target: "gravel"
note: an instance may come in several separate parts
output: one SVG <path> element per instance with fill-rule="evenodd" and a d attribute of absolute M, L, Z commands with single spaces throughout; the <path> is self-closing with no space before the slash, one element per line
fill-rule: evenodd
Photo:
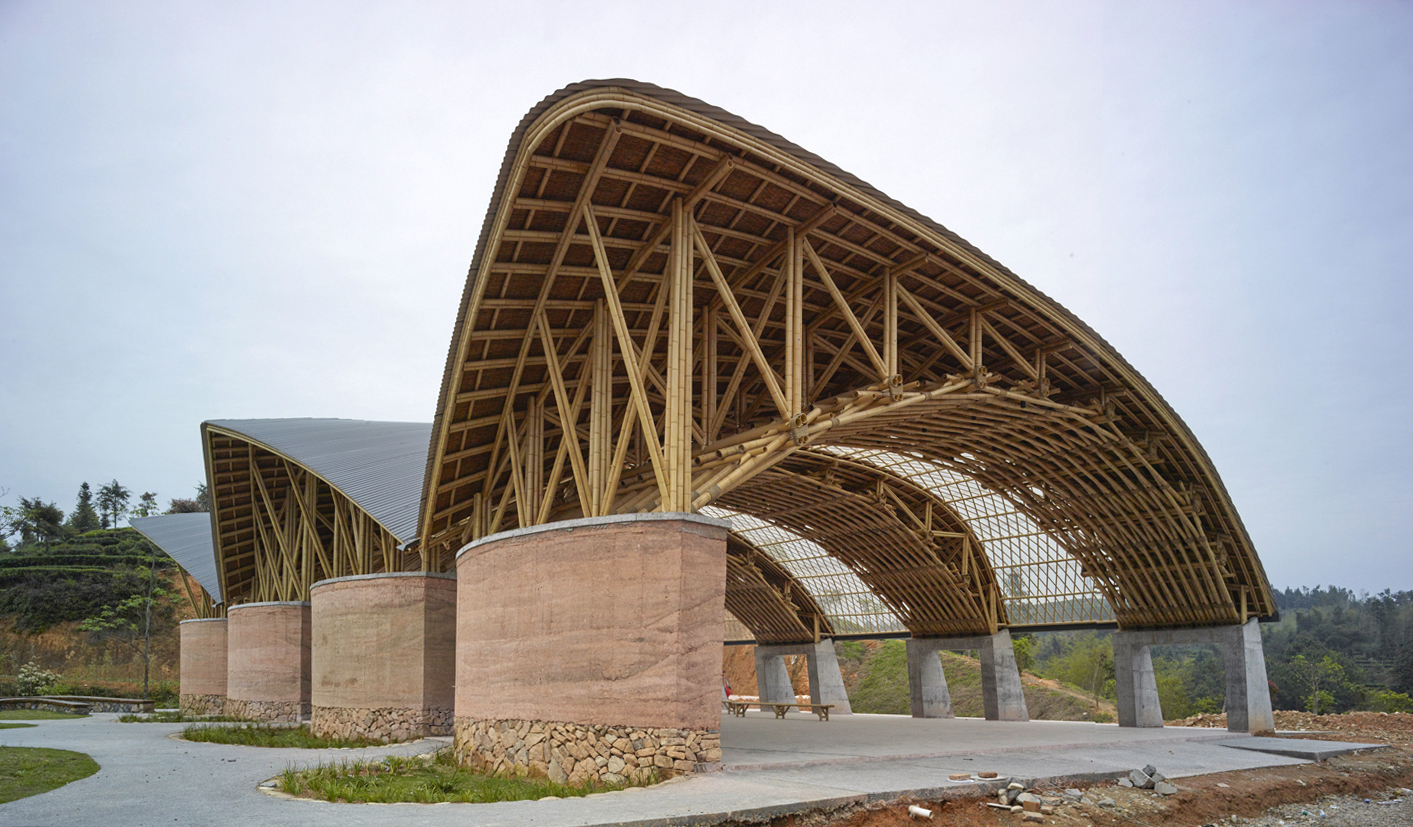
<path fill-rule="evenodd" d="M 1300 825 L 1320 825 L 1324 827 L 1408 827 L 1413 824 L 1413 790 L 1406 789 L 1372 795 L 1367 799 L 1357 796 L 1333 796 L 1304 804 L 1287 804 L 1274 807 L 1258 818 L 1248 819 L 1237 818 L 1215 822 L 1220 827 L 1239 824 L 1243 827 L 1296 827 Z"/>

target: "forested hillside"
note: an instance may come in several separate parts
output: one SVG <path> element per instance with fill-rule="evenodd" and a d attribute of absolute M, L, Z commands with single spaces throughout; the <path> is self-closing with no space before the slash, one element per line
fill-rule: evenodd
<path fill-rule="evenodd" d="M 67 516 L 56 505 L 37 498 L 20 498 L 15 506 L 0 502 L 0 695 L 16 694 L 16 675 L 28 664 L 35 664 L 28 674 L 46 671 L 53 674 L 42 691 L 79 694 L 171 695 L 177 676 L 177 622 L 192 616 L 187 584 L 173 561 L 131 527 L 117 527 L 128 515 L 143 516 L 159 513 L 155 493 L 143 493 L 136 508 L 129 508 L 130 491 L 115 480 L 93 494 L 87 482 L 80 487 L 74 509 Z M 194 499 L 172 498 L 166 513 L 205 510 L 203 485 Z"/>

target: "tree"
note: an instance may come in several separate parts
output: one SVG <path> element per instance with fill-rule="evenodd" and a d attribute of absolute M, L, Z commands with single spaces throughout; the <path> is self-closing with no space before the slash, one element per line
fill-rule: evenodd
<path fill-rule="evenodd" d="M 160 513 L 157 503 L 157 495 L 153 492 L 145 492 L 140 497 L 139 503 L 137 507 L 133 509 L 132 514 L 137 517 L 147 517 Z"/>
<path fill-rule="evenodd" d="M 169 514 L 190 513 L 204 513 L 210 511 L 210 497 L 205 483 L 199 483 L 196 487 L 196 498 L 172 498 L 169 502 L 169 507 L 165 513 Z"/>
<path fill-rule="evenodd" d="M 127 505 L 131 492 L 115 479 L 99 490 L 97 501 L 103 528 L 117 528 L 119 522 L 128 511 Z"/>
<path fill-rule="evenodd" d="M 69 527 L 76 533 L 80 534 L 102 528 L 102 524 L 93 504 L 93 496 L 89 485 L 85 480 L 80 487 L 75 507 L 69 518 Z"/>
<path fill-rule="evenodd" d="M 32 545 L 42 543 L 48 552 L 51 541 L 63 538 L 63 512 L 54 503 L 46 503 L 39 497 L 31 499 L 21 497 L 19 507 L 11 520 L 11 526 L 21 534 L 23 545 Z"/>

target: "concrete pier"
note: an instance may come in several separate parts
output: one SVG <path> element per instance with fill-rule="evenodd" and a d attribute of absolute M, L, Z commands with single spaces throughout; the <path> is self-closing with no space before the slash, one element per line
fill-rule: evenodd
<path fill-rule="evenodd" d="M 501 774 L 527 772 L 576 783 L 591 779 L 615 783 L 638 776 L 688 773 L 719 766 L 720 675 L 728 523 L 694 514 L 654 513 L 571 520 L 496 534 L 466 546 L 458 555 L 455 720 L 455 751 L 462 764 Z M 604 744 L 614 745 L 623 755 L 612 755 Z M 618 742 L 642 744 L 625 750 Z"/>
<path fill-rule="evenodd" d="M 1216 644 L 1223 648 L 1226 683 L 1226 708 L 1229 732 L 1267 733 L 1275 729 L 1258 620 L 1253 618 L 1242 625 L 1137 631 L 1119 631 L 1114 634 L 1115 663 L 1120 726 L 1134 727 L 1162 727 L 1163 721 L 1151 659 L 1151 647 L 1157 645 L 1187 645 Z"/>
<path fill-rule="evenodd" d="M 994 635 L 947 638 L 912 638 L 907 641 L 907 652 L 912 716 L 920 718 L 935 717 L 953 717 L 950 696 L 937 652 L 944 650 L 980 650 L 984 712 L 987 720 L 1029 721 L 1022 685 L 1009 631 L 1002 630 Z"/>
<path fill-rule="evenodd" d="M 312 646 L 311 731 L 318 736 L 345 738 L 361 737 L 388 742 L 451 733 L 454 698 L 456 582 L 454 575 L 419 572 L 397 572 L 336 578 L 318 582 L 311 589 Z"/>
<path fill-rule="evenodd" d="M 816 643 L 757 645 L 754 652 L 759 696 L 763 702 L 794 702 L 795 696 L 784 662 L 785 655 L 802 655 L 806 656 L 811 702 L 817 704 L 832 704 L 831 715 L 853 714 L 832 640 L 824 639 Z"/>
<path fill-rule="evenodd" d="M 193 715 L 220 714 L 224 712 L 227 695 L 228 674 L 227 651 L 228 639 L 226 618 L 209 618 L 183 621 L 179 626 L 180 668 L 180 689 L 179 706 L 182 714 Z"/>
<path fill-rule="evenodd" d="M 311 658 L 311 615 L 309 602 L 259 602 L 229 607 L 227 614 L 228 651 L 227 696 L 226 710 L 228 714 L 259 721 L 294 721 L 304 719 L 310 714 Z"/>

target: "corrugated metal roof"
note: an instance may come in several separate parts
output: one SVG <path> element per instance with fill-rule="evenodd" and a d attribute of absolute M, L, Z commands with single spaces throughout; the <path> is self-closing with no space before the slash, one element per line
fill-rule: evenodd
<path fill-rule="evenodd" d="M 163 515 L 130 519 L 129 524 L 153 542 L 198 582 L 216 604 L 223 603 L 214 551 L 211 516 L 208 512 Z"/>
<path fill-rule="evenodd" d="M 316 474 L 345 495 L 404 544 L 416 538 L 419 505 L 431 435 L 430 423 L 387 422 L 318 418 L 211 420 L 207 424 L 233 433 L 291 459 Z"/>

